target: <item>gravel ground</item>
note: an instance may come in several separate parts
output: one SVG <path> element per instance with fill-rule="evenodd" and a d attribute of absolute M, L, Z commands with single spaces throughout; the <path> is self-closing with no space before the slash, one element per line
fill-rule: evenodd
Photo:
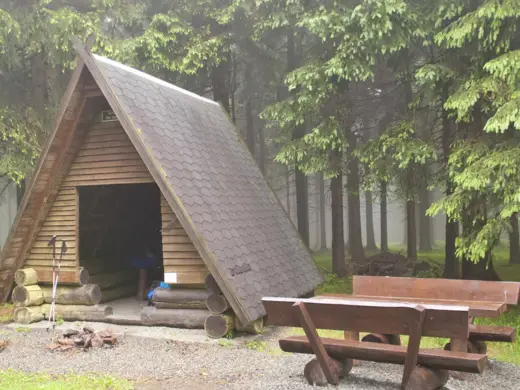
<path fill-rule="evenodd" d="M 285 354 L 276 348 L 276 340 L 283 330 L 272 330 L 259 337 L 238 338 L 232 341 L 217 341 L 207 339 L 201 331 L 163 328 L 121 327 L 103 324 L 95 324 L 98 329 L 110 328 L 120 337 L 116 348 L 95 350 L 89 352 L 53 353 L 44 348 L 50 343 L 50 334 L 40 326 L 18 328 L 13 325 L 0 326 L 0 339 L 8 339 L 11 343 L 0 355 L 0 369 L 10 368 L 27 371 L 37 371 L 53 373 L 94 373 L 110 374 L 136 380 L 138 390 L 178 389 L 193 390 L 248 389 L 255 390 L 310 389 L 303 377 L 303 367 L 310 360 L 310 356 Z M 348 378 L 342 380 L 337 388 L 362 390 L 399 389 L 403 367 L 362 362 L 360 366 L 354 368 Z M 445 388 L 450 390 L 468 389 L 483 390 L 520 389 L 520 367 L 492 361 L 491 368 L 483 375 L 469 375 L 466 381 L 451 379 Z M 61 328 L 70 328 L 77 324 L 69 324 Z"/>

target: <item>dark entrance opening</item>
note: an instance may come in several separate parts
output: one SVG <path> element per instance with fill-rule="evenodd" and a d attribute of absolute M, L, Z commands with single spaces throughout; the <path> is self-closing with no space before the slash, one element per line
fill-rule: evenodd
<path fill-rule="evenodd" d="M 153 281 L 162 281 L 164 274 L 162 254 L 160 192 L 156 184 L 124 184 L 120 185 L 86 186 L 79 187 L 79 252 L 80 266 L 88 270 L 91 276 L 91 283 L 100 285 L 103 293 L 103 302 L 129 297 L 137 297 L 140 285 L 146 290 Z M 146 298 L 141 295 L 138 299 Z"/>

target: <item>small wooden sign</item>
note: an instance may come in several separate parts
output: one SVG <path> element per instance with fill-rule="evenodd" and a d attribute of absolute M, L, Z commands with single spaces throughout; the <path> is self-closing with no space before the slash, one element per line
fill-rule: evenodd
<path fill-rule="evenodd" d="M 102 111 L 102 116 L 101 121 L 104 122 L 111 122 L 118 121 L 118 119 L 115 113 L 111 110 L 106 110 Z"/>

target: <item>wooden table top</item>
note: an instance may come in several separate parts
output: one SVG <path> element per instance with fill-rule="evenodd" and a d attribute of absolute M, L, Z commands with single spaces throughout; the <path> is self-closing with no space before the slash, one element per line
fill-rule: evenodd
<path fill-rule="evenodd" d="M 464 306 L 468 307 L 470 316 L 475 317 L 483 317 L 494 318 L 498 317 L 507 310 L 507 304 L 502 302 L 474 301 L 463 301 L 439 299 L 413 298 L 409 297 L 393 297 L 371 296 L 356 295 L 336 294 L 325 294 L 313 297 L 316 299 L 337 299 L 353 301 L 391 302 L 400 303 L 419 304 L 423 305 L 427 310 L 429 306 Z"/>

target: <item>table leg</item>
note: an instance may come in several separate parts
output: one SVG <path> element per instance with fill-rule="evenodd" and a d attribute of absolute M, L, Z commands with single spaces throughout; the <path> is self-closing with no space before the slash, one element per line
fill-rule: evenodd
<path fill-rule="evenodd" d="M 359 341 L 360 336 L 359 333 L 359 332 L 348 331 L 344 331 L 344 339 L 346 340 L 350 340 Z M 360 365 L 360 361 L 358 360 L 353 360 L 353 366 L 358 366 Z"/>

